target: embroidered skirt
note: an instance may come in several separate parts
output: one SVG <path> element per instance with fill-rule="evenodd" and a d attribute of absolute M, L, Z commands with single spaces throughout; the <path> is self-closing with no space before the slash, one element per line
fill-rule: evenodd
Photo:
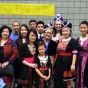
<path fill-rule="evenodd" d="M 32 88 L 33 80 L 33 76 L 32 72 L 33 74 L 33 69 L 30 67 L 24 65 L 23 64 L 22 69 L 20 73 L 20 76 L 18 80 L 18 87 L 16 88 Z"/>
<path fill-rule="evenodd" d="M 54 84 L 55 88 L 58 88 L 56 87 L 60 88 L 64 88 L 64 84 L 63 81 L 70 81 L 74 79 L 75 79 L 76 75 L 76 71 L 72 72 L 71 71 L 72 57 L 70 56 L 65 57 L 67 56 L 58 56 L 56 60 L 54 68 L 55 70 L 54 80 Z"/>

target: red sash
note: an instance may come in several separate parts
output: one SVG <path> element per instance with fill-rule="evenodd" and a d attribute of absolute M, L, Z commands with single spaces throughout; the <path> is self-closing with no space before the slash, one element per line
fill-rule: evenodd
<path fill-rule="evenodd" d="M 44 70 L 48 70 L 48 68 L 39 68 L 39 70 L 42 70 L 40 71 Z"/>
<path fill-rule="evenodd" d="M 34 57 L 29 57 L 31 58 L 24 58 L 24 60 L 30 63 L 33 63 L 34 61 Z"/>
<path fill-rule="evenodd" d="M 58 55 L 65 56 L 72 56 L 72 53 L 70 52 L 59 52 Z"/>

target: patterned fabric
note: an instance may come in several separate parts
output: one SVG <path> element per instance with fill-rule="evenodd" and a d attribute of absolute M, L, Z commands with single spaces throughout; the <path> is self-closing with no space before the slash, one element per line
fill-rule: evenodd
<path fill-rule="evenodd" d="M 61 38 L 58 45 L 58 50 L 60 51 L 64 51 L 62 52 L 66 51 L 66 48 L 68 44 L 71 39 L 70 37 L 67 41 L 63 41 Z M 63 76 L 64 78 L 68 78 L 75 77 L 76 73 L 76 71 L 73 72 L 69 71 L 64 71 Z M 63 54 L 63 56 L 64 56 L 64 55 Z M 65 82 L 65 79 L 64 80 Z"/>
<path fill-rule="evenodd" d="M 71 38 L 72 39 L 68 38 L 70 39 L 64 40 L 64 39 L 59 41 L 58 43 L 57 50 L 58 55 L 56 61 L 54 67 L 55 71 L 54 78 L 54 88 L 64 88 L 64 82 L 62 81 L 70 81 L 76 78 L 74 77 L 76 76 L 75 73 L 77 72 L 73 71 L 75 72 L 71 72 L 72 58 L 73 60 L 72 56 L 73 54 L 71 53 L 75 50 L 77 50 L 77 43 L 75 39 Z M 62 55 L 65 53 L 66 54 L 68 55 Z M 62 44 L 61 42 L 66 42 Z M 58 54 L 63 54 L 61 55 Z"/>
<path fill-rule="evenodd" d="M 84 88 L 84 86 L 88 87 L 88 38 L 83 39 L 79 38 L 78 39 L 78 47 L 79 53 L 77 61 L 77 70 L 76 83 L 76 88 Z"/>
<path fill-rule="evenodd" d="M 61 14 L 57 14 L 57 15 L 54 19 L 54 23 L 57 21 L 61 21 L 63 24 L 64 19 L 59 15 Z"/>
<path fill-rule="evenodd" d="M 58 54 L 61 56 L 66 56 L 64 57 L 68 56 L 72 57 L 72 54 L 78 54 L 78 51 L 76 50 L 74 50 L 70 52 L 66 52 L 67 46 L 71 39 L 71 37 L 65 40 L 62 38 L 59 40 L 59 43 L 57 47 Z M 75 78 L 76 72 L 77 71 L 71 72 L 69 69 L 68 71 L 66 70 L 65 69 L 63 75 L 64 81 L 68 80 L 72 78 Z M 70 61 L 71 60 L 68 61 L 64 63 L 66 63 Z M 70 59 L 71 59 L 71 58 L 70 57 Z M 69 66 L 70 66 L 70 65 L 69 64 Z M 68 67 L 68 66 L 67 65 L 67 67 Z"/>
<path fill-rule="evenodd" d="M 35 63 L 39 64 L 38 65 L 38 69 L 41 73 L 42 75 L 47 76 L 48 76 L 49 72 L 48 72 L 50 68 L 51 70 L 51 62 L 49 57 L 47 56 L 42 57 L 38 56 L 35 58 Z M 48 81 L 44 81 L 37 73 L 37 79 L 35 81 L 36 85 L 35 83 L 36 87 L 37 88 L 50 88 L 51 83 L 50 85 L 50 78 Z"/>
<path fill-rule="evenodd" d="M 56 42 L 57 44 L 58 40 L 62 37 L 59 35 L 57 33 L 55 37 L 52 37 L 52 40 Z"/>
<path fill-rule="evenodd" d="M 16 43 L 12 40 L 11 39 L 7 39 L 9 40 L 4 44 L 4 58 L 3 62 L 9 61 L 9 63 L 13 63 L 16 58 L 18 54 L 18 51 Z M 1 43 L 1 38 L 0 41 Z"/>
<path fill-rule="evenodd" d="M 66 47 L 69 42 L 71 38 L 68 39 L 68 41 L 62 41 L 62 37 L 59 41 L 59 43 L 57 47 L 57 51 L 65 51 L 66 49 Z"/>
<path fill-rule="evenodd" d="M 33 58 L 36 53 L 36 48 L 26 44 L 27 43 L 23 43 L 23 45 L 22 43 L 19 50 L 19 54 L 18 59 L 20 63 L 22 63 L 20 66 L 20 70 L 19 73 L 20 73 L 18 81 L 18 87 L 16 88 L 32 88 L 33 82 L 33 78 L 35 71 L 34 73 L 34 69 L 28 66 L 23 64 L 22 61 L 25 59 L 23 58 L 29 58 L 29 60 L 32 56 Z"/>
<path fill-rule="evenodd" d="M 3 47 L 4 47 L 3 53 L 4 51 L 3 59 L 3 63 L 7 61 L 9 61 L 9 63 L 13 64 L 15 59 L 16 59 L 17 55 L 18 55 L 18 51 L 17 46 L 13 40 L 9 39 L 8 40 L 4 45 Z M 3 78 L 4 82 L 7 84 L 12 84 L 13 80 L 13 77 L 5 75 L 1 75 L 3 76 L 0 75 L 1 78 Z M 0 43 L 1 41 L 3 39 L 0 39 Z M 0 63 L 2 63 L 1 61 Z"/>

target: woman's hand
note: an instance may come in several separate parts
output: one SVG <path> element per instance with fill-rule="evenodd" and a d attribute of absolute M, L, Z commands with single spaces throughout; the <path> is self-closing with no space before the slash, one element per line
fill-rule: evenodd
<path fill-rule="evenodd" d="M 8 60 L 7 62 L 4 62 L 1 66 L 2 70 L 3 69 L 9 64 Z"/>
<path fill-rule="evenodd" d="M 75 71 L 75 65 L 73 63 L 71 66 L 71 71 Z"/>
<path fill-rule="evenodd" d="M 38 64 L 30 63 L 30 67 L 35 68 L 37 68 L 39 66 L 37 65 Z"/>

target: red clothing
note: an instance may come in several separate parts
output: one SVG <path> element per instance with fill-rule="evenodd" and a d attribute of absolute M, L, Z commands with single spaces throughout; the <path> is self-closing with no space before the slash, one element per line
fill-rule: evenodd
<path fill-rule="evenodd" d="M 18 52 L 17 46 L 15 42 L 11 39 L 9 37 L 8 41 L 3 45 L 5 46 L 2 46 L 3 48 L 2 52 L 3 50 L 3 58 L 2 62 L 0 62 L 1 63 L 3 63 L 7 61 L 12 64 L 13 64 L 14 60 L 17 58 Z M 8 85 L 12 84 L 13 80 L 13 77 L 6 75 L 0 75 L 0 78 L 3 78 L 4 82 Z M 2 38 L 1 40 L 0 38 L 0 44 L 1 42 Z M 0 55 L 1 55 L 1 54 L 0 53 Z M 1 59 L 2 59 L 2 58 L 1 57 Z"/>
<path fill-rule="evenodd" d="M 9 38 L 7 42 L 5 43 L 3 47 L 4 47 L 4 51 L 3 49 L 4 54 L 4 58 L 3 62 L 9 61 L 9 63 L 13 63 L 16 58 L 17 58 L 18 52 L 17 46 L 15 42 L 11 39 Z M 1 38 L 0 41 L 1 43 Z"/>

